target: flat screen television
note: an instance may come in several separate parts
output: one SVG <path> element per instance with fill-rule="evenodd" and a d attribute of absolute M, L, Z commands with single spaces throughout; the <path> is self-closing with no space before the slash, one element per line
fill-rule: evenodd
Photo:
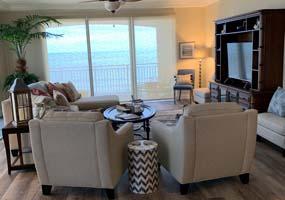
<path fill-rule="evenodd" d="M 227 43 L 228 63 L 228 74 L 229 78 L 230 78 L 251 82 L 252 80 L 252 57 L 253 43 L 251 42 L 240 42 L 238 43 Z"/>

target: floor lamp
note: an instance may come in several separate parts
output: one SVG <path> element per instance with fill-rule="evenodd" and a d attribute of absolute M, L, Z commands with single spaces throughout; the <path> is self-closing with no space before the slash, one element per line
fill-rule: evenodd
<path fill-rule="evenodd" d="M 199 67 L 199 88 L 203 87 L 202 86 L 202 67 L 203 61 L 207 58 L 209 53 L 208 54 L 209 50 L 205 47 L 197 47 L 195 51 L 196 51 L 195 55 L 196 54 L 195 58 L 198 59 Z"/>

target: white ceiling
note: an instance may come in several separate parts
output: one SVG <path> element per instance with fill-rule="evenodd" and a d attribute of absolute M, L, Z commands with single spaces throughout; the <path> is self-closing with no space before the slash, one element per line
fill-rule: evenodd
<path fill-rule="evenodd" d="M 104 9 L 103 2 L 90 3 L 84 4 L 80 3 L 82 0 L 0 0 L 0 10 L 37 10 L 60 9 Z M 123 6 L 126 9 L 135 9 L 140 8 L 138 9 L 159 8 L 169 8 L 192 7 L 201 7 L 206 6 L 213 3 L 218 0 L 142 0 L 144 1 L 133 3 L 128 3 Z"/>

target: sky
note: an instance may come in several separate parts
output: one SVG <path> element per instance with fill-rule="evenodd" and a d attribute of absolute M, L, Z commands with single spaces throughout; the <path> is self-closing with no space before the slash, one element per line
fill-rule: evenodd
<path fill-rule="evenodd" d="M 92 52 L 121 51 L 129 51 L 129 30 L 128 25 L 97 24 L 90 24 L 90 36 Z M 56 27 L 48 28 L 47 31 L 52 33 L 59 34 L 63 34 L 63 37 L 59 38 L 52 38 L 47 40 L 48 48 L 48 53 L 62 53 L 87 52 L 86 32 L 86 28 L 85 24 L 83 25 L 73 25 Z M 152 49 L 153 50 L 157 48 L 157 35 L 155 27 L 139 26 L 135 26 L 136 49 L 144 51 Z"/>

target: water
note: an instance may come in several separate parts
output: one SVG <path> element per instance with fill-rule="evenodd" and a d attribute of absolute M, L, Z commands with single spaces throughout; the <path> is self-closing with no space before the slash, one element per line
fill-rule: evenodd
<path fill-rule="evenodd" d="M 97 52 L 92 54 L 93 78 L 95 95 L 101 95 L 116 94 L 124 99 L 127 95 L 129 98 L 131 91 L 131 81 L 130 58 L 128 51 L 115 51 L 111 52 Z M 81 92 L 86 95 L 90 95 L 90 81 L 88 60 L 88 56 L 87 52 L 70 52 L 66 53 L 49 53 L 48 55 L 50 82 L 63 82 L 72 81 Z M 141 51 L 137 52 L 136 60 L 137 62 L 137 84 L 142 85 L 146 83 L 157 82 L 158 80 L 158 74 L 157 53 L 153 49 L 148 51 Z"/>
<path fill-rule="evenodd" d="M 60 69 L 73 68 L 77 68 L 81 66 L 85 66 L 88 67 L 88 52 L 68 52 L 66 53 L 48 53 L 48 61 L 50 69 Z M 111 52 L 110 51 L 106 52 L 100 52 L 92 53 L 92 66 L 104 66 L 125 65 L 130 65 L 130 56 L 128 51 L 115 51 Z M 157 52 L 154 50 L 147 51 L 138 51 L 136 55 L 136 60 L 138 65 L 142 64 L 153 63 L 157 63 Z"/>

